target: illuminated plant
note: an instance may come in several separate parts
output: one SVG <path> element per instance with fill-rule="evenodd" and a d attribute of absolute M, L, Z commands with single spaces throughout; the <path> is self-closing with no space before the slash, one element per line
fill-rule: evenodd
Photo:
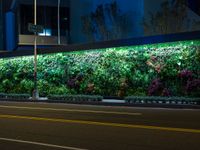
<path fill-rule="evenodd" d="M 199 97 L 200 61 L 199 57 L 200 41 L 198 40 L 191 41 L 186 41 L 167 43 L 153 44 L 137 46 L 131 46 L 108 48 L 96 50 L 73 52 L 68 52 L 40 55 L 38 58 L 38 86 L 41 96 L 45 96 L 53 94 L 84 94 L 108 96 L 116 96 L 123 97 L 132 95 L 139 96 L 182 96 Z M 0 59 L 0 93 L 26 93 L 30 94 L 33 88 L 33 57 L 18 57 L 11 59 Z"/>

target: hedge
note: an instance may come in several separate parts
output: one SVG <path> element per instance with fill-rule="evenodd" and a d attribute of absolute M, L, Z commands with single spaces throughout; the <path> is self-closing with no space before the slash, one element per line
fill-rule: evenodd
<path fill-rule="evenodd" d="M 90 96 L 92 95 L 49 95 L 48 98 L 48 100 L 59 100 L 75 102 L 79 102 L 83 101 L 84 103 L 84 101 L 89 102 L 97 102 L 102 101 L 103 97 L 102 96 L 94 95 Z"/>
<path fill-rule="evenodd" d="M 0 98 L 3 99 L 9 99 L 22 100 L 27 100 L 31 97 L 30 96 L 29 94 L 10 94 L 0 93 Z"/>
<path fill-rule="evenodd" d="M 140 104 L 144 103 L 148 103 L 152 104 L 152 103 L 169 104 L 200 104 L 200 98 L 196 98 L 180 97 L 167 97 L 151 96 L 147 97 L 133 96 L 129 96 L 125 98 L 125 102 L 128 103 L 140 103 Z"/>
<path fill-rule="evenodd" d="M 113 96 L 124 97 L 133 95 L 136 96 L 171 96 L 200 97 L 200 40 L 191 40 L 187 41 L 181 41 L 173 42 L 142 45 L 117 47 L 87 50 L 83 51 L 67 52 L 60 52 L 52 54 L 44 54 L 38 55 L 38 81 L 37 83 L 40 96 L 45 97 L 48 95 L 62 95 L 66 94 L 75 95 L 92 95 Z M 33 56 L 23 56 L 25 57 L 5 58 L 0 60 L 0 93 L 29 93 L 31 94 L 34 88 L 34 75 Z"/>

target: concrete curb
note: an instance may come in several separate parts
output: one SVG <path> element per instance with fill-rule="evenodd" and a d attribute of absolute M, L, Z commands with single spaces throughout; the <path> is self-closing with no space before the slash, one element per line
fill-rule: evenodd
<path fill-rule="evenodd" d="M 131 103 L 131 104 L 123 102 L 124 101 L 116 102 L 115 102 L 111 100 L 104 100 L 101 102 L 70 102 L 54 100 L 34 100 L 26 99 L 22 100 L 6 99 L 0 99 L 0 102 L 24 102 L 41 103 L 59 103 L 72 104 L 87 105 L 91 105 L 108 106 L 117 106 L 134 107 L 141 107 L 158 108 L 166 108 L 183 109 L 200 109 L 200 105 L 184 104 L 135 104 Z M 117 101 L 119 100 L 114 100 Z"/>

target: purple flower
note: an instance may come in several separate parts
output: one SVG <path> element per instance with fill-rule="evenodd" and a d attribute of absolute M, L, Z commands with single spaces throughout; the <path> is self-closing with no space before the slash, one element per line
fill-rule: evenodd
<path fill-rule="evenodd" d="M 69 79 L 67 83 L 68 87 L 72 88 L 76 88 L 77 84 L 76 86 L 76 79 L 70 79 L 70 81 Z"/>
<path fill-rule="evenodd" d="M 195 79 L 187 82 L 186 91 L 189 93 L 194 92 L 192 91 L 200 90 L 200 79 Z"/>
<path fill-rule="evenodd" d="M 162 92 L 162 96 L 167 96 L 167 97 L 171 96 L 170 91 L 166 88 L 164 88 Z"/>
<path fill-rule="evenodd" d="M 187 81 L 188 80 L 193 79 L 193 72 L 188 70 L 182 70 L 178 75 L 180 78 Z"/>
<path fill-rule="evenodd" d="M 156 79 L 154 79 L 151 83 L 148 89 L 148 95 L 151 96 L 156 95 L 160 95 L 161 90 L 162 92 L 163 86 L 163 85 L 160 79 L 158 78 Z"/>

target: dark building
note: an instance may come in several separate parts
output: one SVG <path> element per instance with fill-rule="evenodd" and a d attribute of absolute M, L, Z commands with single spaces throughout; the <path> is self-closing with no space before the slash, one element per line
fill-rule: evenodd
<path fill-rule="evenodd" d="M 28 31 L 28 23 L 34 23 L 34 0 L 3 0 L 0 4 L 0 16 L 1 14 L 0 25 L 1 34 L 0 38 L 1 40 L 0 48 L 12 51 L 18 48 L 19 46 L 32 45 L 34 40 L 33 32 Z M 68 43 L 69 32 L 70 28 L 69 23 L 69 0 L 61 0 L 59 5 L 58 1 L 52 0 L 38 0 L 37 3 L 37 24 L 42 25 L 44 29 L 42 33 L 38 33 L 38 37 L 37 41 L 38 45 L 56 45 L 60 44 L 65 45 Z M 58 37 L 60 32 L 60 39 Z M 60 24 L 59 29 L 57 28 Z"/>
<path fill-rule="evenodd" d="M 4 41 L 3 43 L 3 35 L 4 37 L 3 28 L 3 23 L 4 25 L 3 20 L 3 3 L 0 3 L 0 49 L 1 51 L 4 47 L 3 46 Z"/>
<path fill-rule="evenodd" d="M 176 0 L 150 0 L 37 0 L 37 24 L 42 25 L 44 29 L 43 32 L 38 34 L 37 44 L 41 46 L 53 46 L 96 42 L 105 41 L 135 38 L 147 36 L 167 34 L 184 32 L 199 31 L 200 29 L 200 4 L 198 0 L 185 0 L 187 3 L 187 8 L 183 13 L 181 9 L 176 10 L 176 15 L 171 13 L 175 11 L 171 7 L 178 7 L 173 3 L 180 3 L 184 1 Z M 15 50 L 29 50 L 34 41 L 34 34 L 28 30 L 28 24 L 34 22 L 34 0 L 1 0 L 0 7 L 0 50 L 14 51 Z M 154 21 L 152 19 L 150 14 L 153 14 Z M 165 13 L 169 15 L 164 17 Z M 169 29 L 164 32 L 163 29 Z M 146 25 L 144 24 L 144 17 Z"/>

